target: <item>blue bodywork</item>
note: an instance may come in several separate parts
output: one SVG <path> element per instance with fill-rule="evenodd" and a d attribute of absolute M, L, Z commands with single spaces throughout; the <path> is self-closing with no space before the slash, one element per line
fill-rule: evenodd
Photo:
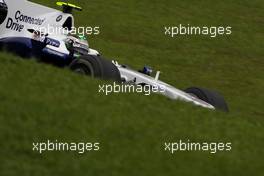
<path fill-rule="evenodd" d="M 41 59 L 42 61 L 52 63 L 59 66 L 63 66 L 67 65 L 72 61 L 72 57 L 69 55 L 57 52 L 57 51 L 47 48 L 46 47 L 47 44 L 57 47 L 60 45 L 59 41 L 53 40 L 55 39 L 46 38 L 44 42 L 34 40 L 29 38 L 21 37 L 11 37 L 9 38 L 4 38 L 0 39 L 0 47 L 5 49 L 16 54 L 17 54 L 22 57 L 28 57 L 26 58 L 35 57 Z"/>

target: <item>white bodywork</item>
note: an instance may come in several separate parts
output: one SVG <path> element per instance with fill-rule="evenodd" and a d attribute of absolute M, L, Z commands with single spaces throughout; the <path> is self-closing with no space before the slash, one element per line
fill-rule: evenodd
<path fill-rule="evenodd" d="M 29 39 L 40 40 L 40 38 L 35 38 L 33 34 L 28 31 L 28 29 L 33 29 L 42 32 L 48 33 L 50 38 L 60 41 L 61 45 L 55 47 L 51 45 L 47 45 L 46 48 L 49 50 L 51 50 L 59 55 L 62 54 L 70 54 L 66 47 L 64 41 L 68 34 L 66 30 L 64 31 L 53 33 L 47 29 L 56 29 L 63 28 L 64 23 L 69 20 L 71 25 L 70 26 L 74 27 L 74 17 L 70 14 L 61 12 L 61 11 L 47 7 L 25 0 L 4 0 L 8 8 L 8 13 L 6 18 L 4 22 L 0 26 L 0 39 L 6 38 L 19 37 L 27 38 Z M 88 54 L 95 55 L 99 53 L 91 49 L 91 53 Z"/>
<path fill-rule="evenodd" d="M 196 105 L 211 109 L 215 109 L 213 106 L 191 95 L 168 84 L 159 80 L 159 76 L 160 72 L 158 71 L 155 78 L 152 77 L 134 70 L 127 68 L 124 67 L 120 65 L 115 61 L 112 62 L 116 65 L 120 72 L 121 76 L 121 78 L 128 82 L 136 84 L 145 84 L 153 86 L 158 87 L 159 93 L 171 99 L 173 99 L 177 100 L 177 99 L 185 101 L 194 103 Z"/>
<path fill-rule="evenodd" d="M 30 2 L 26 0 L 4 0 L 8 7 L 8 14 L 6 19 L 0 27 L 0 39 L 5 38 L 22 37 L 24 38 L 35 39 L 33 34 L 27 31 L 28 29 L 43 30 L 47 29 L 49 25 L 51 27 L 62 26 L 68 17 L 72 19 L 72 25 L 74 25 L 74 17 L 70 14 L 65 14 L 60 11 L 50 8 L 34 3 Z M 47 44 L 47 49 L 54 50 L 54 52 L 58 49 L 60 53 L 65 54 L 70 54 L 66 48 L 62 43 L 59 47 L 55 47 Z M 62 34 L 61 35 L 57 34 L 55 35 L 49 34 L 49 37 L 55 39 L 59 41 L 64 40 L 66 36 Z M 61 15 L 61 20 L 59 21 L 55 20 Z"/>
<path fill-rule="evenodd" d="M 20 37 L 32 39 L 35 39 L 33 34 L 27 31 L 30 29 L 34 29 L 47 28 L 49 24 L 49 26 L 58 27 L 62 26 L 69 17 L 71 20 L 72 26 L 74 26 L 74 19 L 71 14 L 67 14 L 57 10 L 24 0 L 4 0 L 8 7 L 8 13 L 7 17 L 4 22 L 0 26 L 0 39 L 5 38 Z M 135 84 L 145 84 L 158 87 L 159 88 L 161 94 L 172 99 L 177 99 L 182 100 L 187 102 L 191 102 L 196 105 L 211 109 L 215 109 L 213 106 L 191 95 L 173 87 L 159 80 L 159 71 L 155 78 L 151 77 L 147 75 L 131 69 L 123 67 L 116 62 L 113 62 L 119 70 L 122 78 L 127 82 L 132 82 Z M 64 41 L 66 38 L 67 34 L 63 33 L 57 34 L 55 35 L 49 34 L 49 38 L 55 39 L 60 42 L 60 46 L 55 46 L 47 45 L 46 47 L 53 52 L 60 54 L 70 54 L 66 47 Z M 100 54 L 95 50 L 89 48 L 89 53 L 86 54 L 95 55 Z"/>

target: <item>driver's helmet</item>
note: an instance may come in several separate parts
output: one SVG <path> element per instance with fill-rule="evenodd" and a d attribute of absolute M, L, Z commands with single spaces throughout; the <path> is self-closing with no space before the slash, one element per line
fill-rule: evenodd
<path fill-rule="evenodd" d="M 74 52 L 76 54 L 84 55 L 88 53 L 89 49 L 89 47 L 86 37 L 83 35 L 73 35 L 69 34 L 66 39 L 65 43 L 67 48 L 70 52 Z"/>

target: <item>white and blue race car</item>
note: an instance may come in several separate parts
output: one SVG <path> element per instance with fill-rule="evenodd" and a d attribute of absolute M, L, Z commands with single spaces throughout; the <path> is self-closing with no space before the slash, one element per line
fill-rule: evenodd
<path fill-rule="evenodd" d="M 15 53 L 23 57 L 33 57 L 38 58 L 42 61 L 46 62 L 50 62 L 56 65 L 64 67 L 68 67 L 75 72 L 98 78 L 113 80 L 117 82 L 135 85 L 147 85 L 157 87 L 159 93 L 171 99 L 176 99 L 186 101 L 205 108 L 212 109 L 216 109 L 228 111 L 228 107 L 223 97 L 218 93 L 202 88 L 192 87 L 183 91 L 178 89 L 159 80 L 159 71 L 156 72 L 156 76 L 152 77 L 152 70 L 147 67 L 140 71 L 134 70 L 123 65 L 118 64 L 116 61 L 112 61 L 102 58 L 99 52 L 90 48 L 85 36 L 81 35 L 72 35 L 71 30 L 74 26 L 74 18 L 72 14 L 72 10 L 82 10 L 82 8 L 72 4 L 58 1 L 57 5 L 62 6 L 62 11 L 57 10 L 25 0 L 0 0 L 0 46 L 1 48 Z M 47 29 L 52 27 L 60 30 L 50 33 Z"/>

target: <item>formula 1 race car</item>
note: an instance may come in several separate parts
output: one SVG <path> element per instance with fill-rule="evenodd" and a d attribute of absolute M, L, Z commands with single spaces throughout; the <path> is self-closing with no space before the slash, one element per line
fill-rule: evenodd
<path fill-rule="evenodd" d="M 25 0 L 20 0 L 15 2 L 12 0 L 0 0 L 0 47 L 7 50 L 15 53 L 23 57 L 33 57 L 38 58 L 42 61 L 49 62 L 62 67 L 68 67 L 75 72 L 102 79 L 112 80 L 121 83 L 146 86 L 147 85 L 157 87 L 159 93 L 169 98 L 182 100 L 187 102 L 191 102 L 196 105 L 211 109 L 219 109 L 224 111 L 228 111 L 227 105 L 223 97 L 217 93 L 206 89 L 194 87 L 186 89 L 185 91 L 180 90 L 159 80 L 159 71 L 156 72 L 156 77 L 151 77 L 152 69 L 144 66 L 143 70 L 137 71 L 130 68 L 124 65 L 120 65 L 117 61 L 112 61 L 104 59 L 99 52 L 89 47 L 86 37 L 82 35 L 71 34 L 71 30 L 74 26 L 74 18 L 72 14 L 73 9 L 81 12 L 82 8 L 72 4 L 63 2 L 57 2 L 57 5 L 62 6 L 62 11 L 60 11 Z M 60 28 L 55 33 L 47 32 L 49 27 Z"/>

